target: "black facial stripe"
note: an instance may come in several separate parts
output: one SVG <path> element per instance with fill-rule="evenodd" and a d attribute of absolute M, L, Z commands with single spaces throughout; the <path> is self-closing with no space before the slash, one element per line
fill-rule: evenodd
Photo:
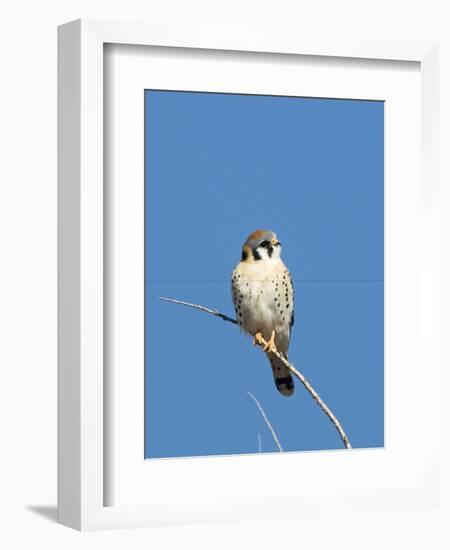
<path fill-rule="evenodd" d="M 268 249 L 267 248 L 269 258 L 271 258 L 273 253 L 273 247 L 271 246 L 269 246 Z"/>
<path fill-rule="evenodd" d="M 243 250 L 242 252 L 241 261 L 246 261 L 248 256 L 248 254 L 246 250 Z"/>
<path fill-rule="evenodd" d="M 253 249 L 252 251 L 253 257 L 255 261 L 263 259 L 261 257 L 261 256 L 257 250 L 258 249 Z"/>

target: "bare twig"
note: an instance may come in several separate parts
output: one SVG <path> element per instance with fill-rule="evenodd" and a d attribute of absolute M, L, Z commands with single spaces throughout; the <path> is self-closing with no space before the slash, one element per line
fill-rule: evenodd
<path fill-rule="evenodd" d="M 314 389 L 307 379 L 290 363 L 285 358 L 282 354 L 277 351 L 270 351 L 280 359 L 283 363 L 302 383 L 306 389 L 334 425 L 347 449 L 351 449 L 351 444 L 340 423 L 336 417 Z M 267 344 L 262 337 L 261 340 L 261 347 Z"/>
<path fill-rule="evenodd" d="M 261 437 L 260 433 L 258 433 L 258 452 L 260 453 L 262 452 L 262 448 Z"/>
<path fill-rule="evenodd" d="M 247 394 L 253 399 L 257 406 L 265 422 L 268 427 L 277 446 L 279 450 L 279 452 L 283 452 L 283 450 L 276 434 L 271 424 L 260 403 L 257 399 L 251 392 L 247 391 Z"/>
<path fill-rule="evenodd" d="M 194 308 L 211 314 L 220 318 L 225 321 L 235 324 L 238 324 L 236 320 L 221 313 L 217 310 L 210 309 L 203 306 L 190 303 L 170 298 L 163 297 L 159 297 L 161 300 Z"/>
<path fill-rule="evenodd" d="M 350 449 L 352 448 L 348 438 L 340 423 L 336 417 L 328 407 L 305 377 L 280 353 L 277 351 L 273 350 L 270 352 L 277 356 L 290 371 L 293 374 L 299 379 L 305 388 L 333 424 L 338 432 L 346 448 Z M 168 298 L 160 297 L 161 300 L 194 308 L 211 314 L 233 324 L 238 324 L 236 320 L 223 314 L 216 310 L 210 309 L 203 306 Z M 262 348 L 267 345 L 267 342 L 261 337 L 256 344 Z"/>

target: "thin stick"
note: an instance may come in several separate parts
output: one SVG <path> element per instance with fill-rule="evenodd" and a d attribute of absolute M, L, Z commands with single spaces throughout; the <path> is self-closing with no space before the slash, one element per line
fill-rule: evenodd
<path fill-rule="evenodd" d="M 270 431 L 277 446 L 279 450 L 279 452 L 283 452 L 283 450 L 276 434 L 270 422 L 261 405 L 257 399 L 251 392 L 247 391 L 247 394 L 253 399 L 257 406 L 264 420 Z"/>
<path fill-rule="evenodd" d="M 282 354 L 275 350 L 271 350 L 270 352 L 277 356 L 283 363 L 301 382 L 308 392 L 333 424 L 338 432 L 346 448 L 350 449 L 352 448 L 348 438 L 340 423 L 336 417 L 321 398 L 308 381 L 292 364 L 288 362 Z M 160 297 L 161 300 L 190 307 L 196 309 L 209 313 L 226 321 L 234 324 L 238 324 L 237 321 L 221 313 L 217 310 L 210 309 L 203 306 L 168 298 Z M 256 344 L 262 348 L 268 343 L 261 337 Z"/>
<path fill-rule="evenodd" d="M 262 448 L 261 437 L 260 433 L 256 434 L 258 435 L 258 453 L 261 453 L 262 452 Z"/>
<path fill-rule="evenodd" d="M 236 320 L 221 313 L 217 310 L 210 309 L 200 305 L 193 304 L 186 302 L 170 298 L 163 297 L 159 297 L 161 300 L 194 308 L 211 314 L 220 318 L 225 321 L 235 324 L 238 324 Z"/>
<path fill-rule="evenodd" d="M 283 363 L 302 383 L 306 389 L 333 424 L 338 432 L 346 448 L 351 449 L 352 448 L 348 438 L 340 423 L 336 417 L 314 389 L 307 379 L 291 364 L 286 360 L 282 354 L 277 351 L 273 350 L 271 352 L 279 358 Z M 267 344 L 262 337 L 261 340 L 261 347 Z"/>

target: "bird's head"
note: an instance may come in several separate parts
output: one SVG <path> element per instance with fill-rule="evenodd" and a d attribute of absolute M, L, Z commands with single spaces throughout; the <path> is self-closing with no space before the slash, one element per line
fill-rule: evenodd
<path fill-rule="evenodd" d="M 242 248 L 242 254 L 241 261 L 245 262 L 268 261 L 279 258 L 281 253 L 281 245 L 275 233 L 269 230 L 260 229 L 255 231 L 249 235 Z"/>

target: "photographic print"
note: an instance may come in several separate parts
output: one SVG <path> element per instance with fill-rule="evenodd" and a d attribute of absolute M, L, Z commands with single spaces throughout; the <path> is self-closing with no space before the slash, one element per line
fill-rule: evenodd
<path fill-rule="evenodd" d="M 145 91 L 145 459 L 384 447 L 384 101 L 151 90 Z"/>

